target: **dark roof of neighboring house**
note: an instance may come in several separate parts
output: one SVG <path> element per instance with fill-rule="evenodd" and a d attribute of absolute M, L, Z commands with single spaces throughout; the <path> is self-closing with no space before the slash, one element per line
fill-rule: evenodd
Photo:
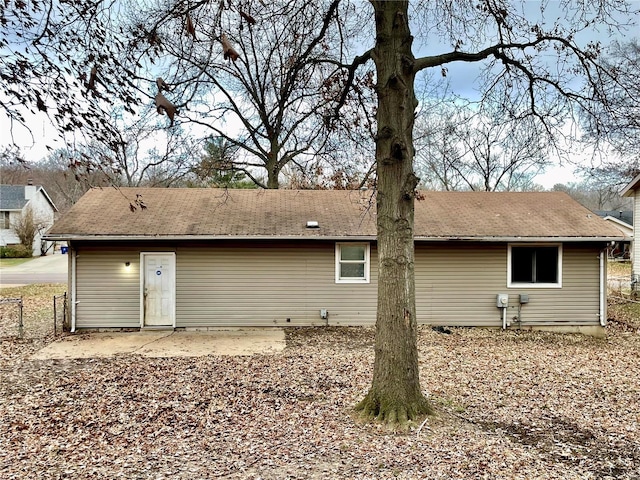
<path fill-rule="evenodd" d="M 593 211 L 598 215 L 603 218 L 607 217 L 611 217 L 623 222 L 630 226 L 633 226 L 633 212 L 630 210 L 626 211 L 616 210 L 604 210 L 602 211 Z"/>
<path fill-rule="evenodd" d="M 22 210 L 29 200 L 25 198 L 25 185 L 0 185 L 0 210 L 4 211 L 13 210 Z M 36 186 L 36 193 L 42 192 L 55 211 L 57 211 L 57 208 L 42 186 Z"/>
<path fill-rule="evenodd" d="M 0 210 L 21 210 L 28 202 L 24 194 L 24 186 L 18 185 L 0 185 Z"/>
<path fill-rule="evenodd" d="M 129 188 L 94 188 L 85 194 L 48 232 L 48 237 L 54 239 L 189 239 L 240 238 L 374 239 L 376 235 L 375 197 L 371 191 L 255 190 L 130 188 Z M 421 192 L 422 199 L 416 201 L 415 240 L 458 240 L 509 241 L 545 239 L 588 240 L 613 240 L 621 237 L 621 232 L 562 192 L 525 193 L 450 192 Z M 129 206 L 140 198 L 147 208 L 132 211 Z M 307 221 L 318 221 L 318 228 L 307 228 Z"/>

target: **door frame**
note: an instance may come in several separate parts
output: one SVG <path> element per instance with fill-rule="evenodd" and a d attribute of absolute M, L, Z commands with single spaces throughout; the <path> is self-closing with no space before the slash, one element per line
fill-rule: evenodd
<path fill-rule="evenodd" d="M 165 327 L 176 328 L 176 253 L 171 251 L 149 251 L 147 252 L 140 252 L 140 293 L 140 328 L 157 328 L 159 327 L 145 326 L 144 322 L 145 314 L 145 303 L 144 294 L 146 269 L 145 260 L 147 256 L 156 255 L 170 255 L 171 257 L 170 268 L 172 272 L 172 286 L 171 290 L 172 294 L 172 324 Z"/>

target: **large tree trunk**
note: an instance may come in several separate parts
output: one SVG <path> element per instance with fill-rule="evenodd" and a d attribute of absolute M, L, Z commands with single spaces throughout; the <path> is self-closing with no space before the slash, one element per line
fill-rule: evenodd
<path fill-rule="evenodd" d="M 265 167 L 267 171 L 267 183 L 266 185 L 267 189 L 279 189 L 279 177 L 280 169 L 278 166 L 278 158 L 277 149 L 274 147 L 275 141 L 272 141 L 272 151 L 268 155 L 265 163 Z"/>
<path fill-rule="evenodd" d="M 268 170 L 267 188 L 270 189 L 278 189 L 279 187 L 279 181 L 278 177 L 279 175 L 279 171 L 276 171 Z"/>
<path fill-rule="evenodd" d="M 430 413 L 430 407 L 420 388 L 418 364 L 414 269 L 414 197 L 418 179 L 413 172 L 414 147 L 412 133 L 417 102 L 414 91 L 414 57 L 411 50 L 412 39 L 408 22 L 408 1 L 373 1 L 377 33 L 376 44 L 372 54 L 377 70 L 377 93 L 378 97 L 376 153 L 377 167 L 377 230 L 379 265 L 374 375 L 370 391 L 357 407 L 365 415 L 389 423 L 403 423 L 422 414 Z"/>

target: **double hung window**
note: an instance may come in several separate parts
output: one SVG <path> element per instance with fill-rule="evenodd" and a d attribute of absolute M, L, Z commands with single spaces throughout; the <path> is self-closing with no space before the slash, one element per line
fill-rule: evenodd
<path fill-rule="evenodd" d="M 11 228 L 10 223 L 10 212 L 8 211 L 1 211 L 0 214 L 0 228 L 4 229 L 8 229 Z"/>
<path fill-rule="evenodd" d="M 370 248 L 369 244 L 352 243 L 340 243 L 336 245 L 336 251 L 335 255 L 336 259 L 336 283 L 369 283 L 370 265 Z"/>

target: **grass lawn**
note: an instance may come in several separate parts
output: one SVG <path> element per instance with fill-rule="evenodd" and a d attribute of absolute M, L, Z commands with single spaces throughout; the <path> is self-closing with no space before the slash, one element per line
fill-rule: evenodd
<path fill-rule="evenodd" d="M 179 479 L 229 478 L 234 479 L 340 479 L 474 479 L 478 478 L 567 479 L 631 479 L 640 477 L 640 355 L 640 334 L 613 324 L 603 339 L 579 335 L 456 328 L 446 335 L 421 326 L 418 338 L 422 386 L 435 406 L 438 414 L 407 432 L 391 433 L 353 417 L 352 406 L 366 394 L 372 375 L 374 328 L 300 328 L 287 330 L 287 348 L 281 353 L 248 357 L 151 358 L 129 355 L 103 359 L 33 361 L 29 355 L 52 338 L 41 315 L 45 315 L 56 286 L 36 286 L 23 289 L 2 289 L 2 296 L 22 295 L 25 301 L 26 340 L 0 336 L 0 478 L 41 479 L 78 478 Z"/>
<path fill-rule="evenodd" d="M 38 344 L 52 340 L 53 330 L 53 296 L 64 294 L 67 285 L 53 284 L 46 284 L 42 285 L 30 285 L 22 287 L 0 288 L 0 298 L 23 298 L 23 310 L 24 338 L 30 341 L 34 341 Z M 0 305 L 0 339 L 13 337 L 17 336 L 19 321 L 17 304 L 4 304 Z"/>
<path fill-rule="evenodd" d="M 20 265 L 29 261 L 33 259 L 34 258 L 0 258 L 0 268 L 6 267 L 10 267 Z"/>
<path fill-rule="evenodd" d="M 630 278 L 631 274 L 631 261 L 618 262 L 614 261 L 609 261 L 607 267 L 607 272 L 609 277 L 621 277 Z"/>

